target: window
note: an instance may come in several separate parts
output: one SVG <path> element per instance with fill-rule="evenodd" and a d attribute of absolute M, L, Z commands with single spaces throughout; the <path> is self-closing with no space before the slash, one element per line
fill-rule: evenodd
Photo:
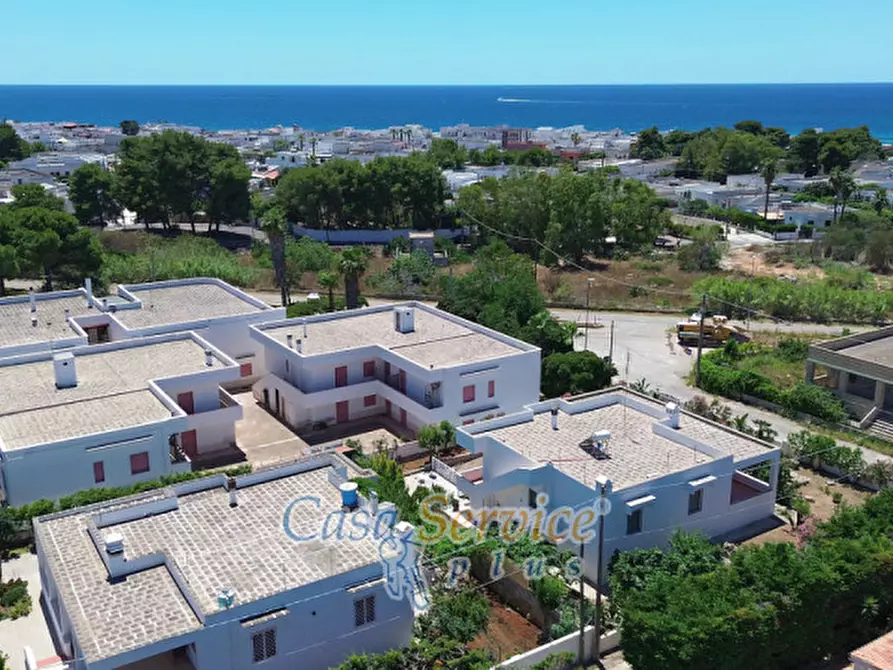
<path fill-rule="evenodd" d="M 253 372 L 253 367 L 251 363 L 247 363 L 240 365 L 240 377 L 248 377 L 252 376 Z"/>
<path fill-rule="evenodd" d="M 93 462 L 94 483 L 101 483 L 105 481 L 104 468 L 104 461 Z"/>
<path fill-rule="evenodd" d="M 462 422 L 462 425 L 470 425 L 475 423 L 475 420 L 473 419 L 467 419 Z"/>
<path fill-rule="evenodd" d="M 135 475 L 148 472 L 150 468 L 149 463 L 149 457 L 148 452 L 142 452 L 130 455 L 131 474 Z"/>
<path fill-rule="evenodd" d="M 631 535 L 639 533 L 642 531 L 642 509 L 637 509 L 627 516 L 627 535 Z"/>
<path fill-rule="evenodd" d="M 491 379 L 488 383 L 488 397 L 492 399 L 495 395 L 495 381 Z"/>
<path fill-rule="evenodd" d="M 268 659 L 275 656 L 277 651 L 276 632 L 276 628 L 270 628 L 252 635 L 253 657 L 253 662 L 257 663 Z"/>
<path fill-rule="evenodd" d="M 466 403 L 473 402 L 475 399 L 475 385 L 470 385 L 463 388 L 463 402 Z"/>
<path fill-rule="evenodd" d="M 375 621 L 375 595 L 362 598 L 354 601 L 355 613 L 355 625 L 358 627 Z"/>
<path fill-rule="evenodd" d="M 375 361 L 365 361 L 363 364 L 363 374 L 365 378 L 374 377 L 375 373 Z"/>
<path fill-rule="evenodd" d="M 688 508 L 688 515 L 696 514 L 702 510 L 703 496 L 703 489 L 698 489 L 689 495 Z"/>
<path fill-rule="evenodd" d="M 368 395 L 364 397 L 364 407 L 368 407 L 375 406 L 377 401 L 377 397 L 374 393 L 373 395 Z"/>
<path fill-rule="evenodd" d="M 336 368 L 335 369 L 335 387 L 342 387 L 348 385 L 348 370 L 347 366 L 341 366 Z"/>

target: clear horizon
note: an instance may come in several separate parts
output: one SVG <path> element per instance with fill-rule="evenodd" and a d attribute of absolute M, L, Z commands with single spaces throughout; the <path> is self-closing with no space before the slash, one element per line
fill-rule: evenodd
<path fill-rule="evenodd" d="M 269 0 L 260 12 L 237 0 L 156 0 L 150 5 L 94 0 L 74 13 L 62 0 L 37 3 L 13 0 L 4 9 L 5 25 L 21 27 L 4 34 L 5 52 L 24 55 L 1 75 L 0 85 L 311 86 L 395 86 L 700 85 L 764 83 L 890 83 L 893 46 L 887 27 L 893 24 L 893 4 L 886 0 L 853 0 L 843 9 L 833 0 L 753 0 L 746 7 L 703 0 L 678 0 L 674 3 L 640 0 L 636 4 L 555 0 L 547 4 L 530 0 L 457 0 L 419 4 L 401 0 L 342 0 L 337 6 Z"/>
<path fill-rule="evenodd" d="M 893 85 L 893 79 L 886 81 L 847 81 L 773 82 L 654 82 L 597 84 L 549 83 L 451 83 L 446 84 L 424 83 L 327 83 L 305 84 L 283 83 L 209 83 L 195 82 L 167 83 L 163 82 L 142 84 L 114 82 L 100 83 L 38 83 L 34 84 L 22 83 L 0 83 L 0 88 L 15 88 L 92 87 L 101 88 L 124 87 L 143 88 L 160 87 L 196 87 L 239 88 L 253 87 L 262 88 L 324 88 L 328 87 L 409 88 L 535 88 L 554 87 L 559 88 L 582 87 L 673 87 L 764 86 L 768 87 L 781 86 L 886 86 Z"/>

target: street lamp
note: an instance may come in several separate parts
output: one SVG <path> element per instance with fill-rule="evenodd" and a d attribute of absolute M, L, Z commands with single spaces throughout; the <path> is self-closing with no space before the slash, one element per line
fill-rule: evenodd
<path fill-rule="evenodd" d="M 610 503 L 607 498 L 612 492 L 612 481 L 603 475 L 599 475 L 596 479 L 596 489 L 600 494 L 595 506 L 595 510 L 598 517 L 598 540 L 596 578 L 596 609 L 594 623 L 593 658 L 598 662 L 600 654 L 601 618 L 603 579 L 604 527 L 604 520 L 610 509 Z M 584 555 L 584 544 L 581 542 L 580 549 L 581 568 L 580 583 L 580 614 L 579 661 L 582 666 L 585 662 L 585 607 L 584 578 L 585 573 L 583 561 Z"/>
<path fill-rule="evenodd" d="M 594 279 L 590 277 L 591 278 L 587 278 L 586 305 L 586 319 L 584 331 L 584 350 L 588 350 L 588 342 L 589 320 L 590 298 L 591 289 Z"/>

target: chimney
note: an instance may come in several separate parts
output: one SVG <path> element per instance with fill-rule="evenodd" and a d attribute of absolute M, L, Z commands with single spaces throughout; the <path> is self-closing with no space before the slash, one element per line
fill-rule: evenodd
<path fill-rule="evenodd" d="M 102 301 L 102 310 L 104 311 L 108 311 L 108 298 L 103 296 Z"/>
<path fill-rule="evenodd" d="M 67 307 L 64 311 L 65 318 L 66 322 L 68 322 L 70 318 L 70 311 Z"/>
<path fill-rule="evenodd" d="M 369 498 L 370 512 L 372 517 L 376 517 L 378 514 L 379 504 L 379 500 L 378 495 L 375 491 L 371 491 Z"/>
<path fill-rule="evenodd" d="M 680 408 L 676 403 L 668 402 L 665 407 L 666 412 L 669 418 L 669 426 L 675 429 L 680 429 Z"/>
<path fill-rule="evenodd" d="M 93 297 L 92 280 L 89 276 L 85 280 L 85 289 L 87 294 L 87 298 L 88 306 L 92 308 Z"/>
<path fill-rule="evenodd" d="M 395 326 L 395 330 L 404 334 L 414 332 L 414 308 L 410 306 L 397 306 L 394 308 Z"/>
<path fill-rule="evenodd" d="M 214 357 L 212 351 L 206 348 L 205 353 L 205 365 L 208 367 L 212 367 L 214 363 Z"/>
<path fill-rule="evenodd" d="M 290 349 L 294 348 L 294 343 L 293 345 L 294 339 L 293 334 L 289 333 L 286 336 L 287 347 Z"/>
<path fill-rule="evenodd" d="M 36 296 L 33 287 L 29 287 L 29 294 L 30 312 L 35 313 L 37 309 Z"/>
<path fill-rule="evenodd" d="M 120 576 L 125 572 L 126 564 L 126 559 L 124 555 L 124 538 L 120 533 L 112 532 L 105 536 L 104 541 L 104 546 L 109 573 L 112 578 Z"/>
<path fill-rule="evenodd" d="M 559 411 L 556 407 L 551 410 L 551 422 L 553 430 L 558 430 L 559 426 L 558 425 L 558 417 Z"/>
<path fill-rule="evenodd" d="M 236 479 L 233 477 L 229 477 L 227 481 L 227 489 L 229 492 L 229 506 L 233 508 L 238 506 L 237 495 L 237 490 Z"/>
<path fill-rule="evenodd" d="M 55 377 L 55 384 L 58 389 L 72 388 L 77 386 L 78 382 L 75 364 L 75 357 L 70 351 L 53 355 L 53 361 Z"/>
<path fill-rule="evenodd" d="M 302 353 L 302 340 L 298 339 L 295 344 L 295 348 L 298 353 Z"/>
<path fill-rule="evenodd" d="M 303 337 L 305 340 L 308 336 L 307 323 L 306 318 L 303 322 Z"/>
<path fill-rule="evenodd" d="M 38 323 L 38 319 L 36 315 L 32 314 L 31 317 L 31 323 L 32 327 L 37 327 Z"/>

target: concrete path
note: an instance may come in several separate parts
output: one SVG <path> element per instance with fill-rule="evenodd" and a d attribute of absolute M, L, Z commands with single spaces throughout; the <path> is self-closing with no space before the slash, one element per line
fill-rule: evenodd
<path fill-rule="evenodd" d="M 44 617 L 40 602 L 41 587 L 37 556 L 32 554 L 25 554 L 11 559 L 3 563 L 3 580 L 19 578 L 28 580 L 28 589 L 32 599 L 32 610 L 28 616 L 12 621 L 8 620 L 0 621 L 0 650 L 9 656 L 8 665 L 12 670 L 25 670 L 24 655 L 23 650 L 25 646 L 30 646 L 38 663 L 57 656 L 47 623 Z"/>

